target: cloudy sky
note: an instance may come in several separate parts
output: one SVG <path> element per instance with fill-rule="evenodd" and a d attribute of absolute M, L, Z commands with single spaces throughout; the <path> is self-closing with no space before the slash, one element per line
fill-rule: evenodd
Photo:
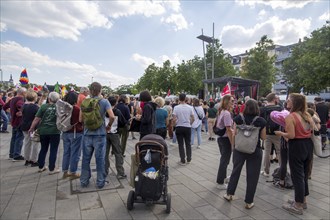
<path fill-rule="evenodd" d="M 1 41 L 1 67 L 3 74 L 3 80 L 8 80 L 11 73 L 16 84 L 22 70 L 26 68 L 30 82 L 39 84 L 72 83 L 82 86 L 90 84 L 92 80 L 115 88 L 120 85 L 135 83 L 143 74 L 146 67 L 153 63 L 160 65 L 168 58 L 174 66 L 184 60 L 192 59 L 196 55 L 203 57 L 202 42 L 196 38 L 203 28 L 205 35 L 212 36 L 212 22 L 215 26 L 215 38 L 219 38 L 224 50 L 232 55 L 237 55 L 254 46 L 262 35 L 268 35 L 276 44 L 285 45 L 298 42 L 299 38 L 309 36 L 312 31 L 323 26 L 329 19 L 329 0 L 283 1 L 274 0 L 254 1 L 250 0 L 192 1 L 185 0 L 157 1 L 133 1 L 129 0 L 111 1 L 12 1 L 1 1 L 0 25 Z"/>

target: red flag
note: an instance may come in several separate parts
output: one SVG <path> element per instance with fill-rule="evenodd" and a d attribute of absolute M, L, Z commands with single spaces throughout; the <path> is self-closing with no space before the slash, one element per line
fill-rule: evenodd
<path fill-rule="evenodd" d="M 221 96 L 224 96 L 228 94 L 231 94 L 231 90 L 229 82 L 228 82 L 224 88 L 223 89 L 221 93 Z"/>
<path fill-rule="evenodd" d="M 170 94 L 170 89 L 168 89 L 167 97 L 168 96 L 170 96 L 171 92 Z"/>

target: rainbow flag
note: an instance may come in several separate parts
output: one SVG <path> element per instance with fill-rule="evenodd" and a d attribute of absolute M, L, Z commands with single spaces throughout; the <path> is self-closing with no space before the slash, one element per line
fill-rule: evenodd
<path fill-rule="evenodd" d="M 29 80 L 27 74 L 26 67 L 21 73 L 19 82 L 23 85 L 25 85 L 29 83 Z"/>

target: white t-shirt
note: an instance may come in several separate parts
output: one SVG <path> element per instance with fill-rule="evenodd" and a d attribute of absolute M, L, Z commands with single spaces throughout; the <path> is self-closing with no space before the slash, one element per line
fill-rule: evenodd
<path fill-rule="evenodd" d="M 191 128 L 190 119 L 190 117 L 194 115 L 193 109 L 192 106 L 191 106 L 187 104 L 180 104 L 176 106 L 175 106 L 173 111 L 173 115 L 175 115 L 177 119 L 176 126 L 177 127 L 187 127 Z"/>

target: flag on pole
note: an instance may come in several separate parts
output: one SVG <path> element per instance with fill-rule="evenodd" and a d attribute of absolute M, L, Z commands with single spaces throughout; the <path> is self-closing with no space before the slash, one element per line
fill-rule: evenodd
<path fill-rule="evenodd" d="M 60 93 L 60 87 L 58 83 L 58 81 L 55 85 L 54 90 L 55 92 Z"/>
<path fill-rule="evenodd" d="M 224 96 L 228 94 L 231 94 L 231 90 L 230 83 L 229 81 L 223 89 L 222 88 L 221 96 Z"/>
<path fill-rule="evenodd" d="M 25 85 L 29 83 L 29 80 L 27 74 L 26 67 L 24 70 L 23 68 L 23 72 L 22 70 L 20 77 L 20 80 L 19 80 L 22 85 Z"/>
<path fill-rule="evenodd" d="M 168 91 L 167 96 L 170 96 L 171 93 L 169 88 Z"/>

